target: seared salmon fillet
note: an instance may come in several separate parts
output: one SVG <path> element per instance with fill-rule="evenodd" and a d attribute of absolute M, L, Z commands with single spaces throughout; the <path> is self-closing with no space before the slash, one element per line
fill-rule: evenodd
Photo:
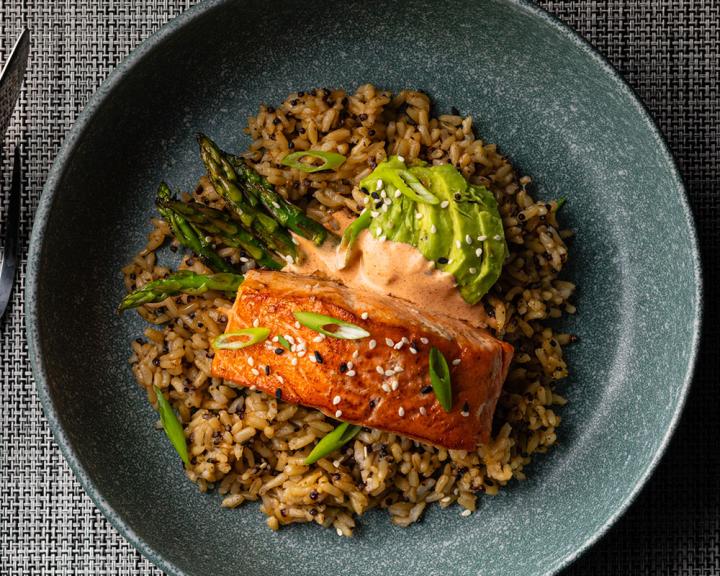
<path fill-rule="evenodd" d="M 494 410 L 513 355 L 513 347 L 480 330 L 453 318 L 421 312 L 405 301 L 369 292 L 351 289 L 331 281 L 283 272 L 250 271 L 240 287 L 227 327 L 227 333 L 255 325 L 271 329 L 267 341 L 237 350 L 217 349 L 213 361 L 212 374 L 243 386 L 252 386 L 286 401 L 316 408 L 330 417 L 408 436 L 421 441 L 448 448 L 469 450 L 489 440 Z M 296 322 L 294 311 L 308 311 L 333 317 L 363 327 L 371 336 L 355 340 L 326 337 Z M 451 374 L 453 407 L 448 413 L 444 411 L 432 391 L 429 373 L 429 353 L 432 346 L 438 348 L 447 359 Z M 283 335 L 293 346 L 289 352 L 272 339 Z"/>

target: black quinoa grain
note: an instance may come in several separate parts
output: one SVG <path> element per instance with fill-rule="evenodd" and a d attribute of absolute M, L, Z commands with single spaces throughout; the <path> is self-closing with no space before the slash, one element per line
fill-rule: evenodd
<path fill-rule="evenodd" d="M 186 262 L 187 266 L 193 266 L 194 264 L 194 259 L 192 258 L 187 258 Z"/>
<path fill-rule="evenodd" d="M 312 508 L 307 512 L 313 517 L 317 515 L 318 513 L 317 509 L 313 508 Z"/>
<path fill-rule="evenodd" d="M 205 325 L 201 322 L 198 322 L 197 325 L 198 328 L 203 328 L 204 326 Z"/>
<path fill-rule="evenodd" d="M 269 365 L 265 365 L 264 369 L 266 376 L 269 376 L 271 372 L 271 369 Z"/>
<path fill-rule="evenodd" d="M 318 364 L 323 364 L 324 362 L 322 355 L 317 351 L 314 351 L 314 355 Z"/>
<path fill-rule="evenodd" d="M 290 101 L 290 105 L 292 106 L 296 106 L 299 102 L 299 100 L 298 99 L 294 99 Z"/>
<path fill-rule="evenodd" d="M 422 388 L 421 388 L 420 392 L 423 394 L 429 394 L 433 389 L 431 385 L 427 385 Z"/>
<path fill-rule="evenodd" d="M 160 361 L 159 358 L 154 358 L 152 362 L 153 365 L 157 367 L 160 365 Z"/>
<path fill-rule="evenodd" d="M 285 350 L 284 349 L 279 347 L 280 348 L 276 348 L 274 351 L 276 355 L 281 355 L 283 354 Z"/>
<path fill-rule="evenodd" d="M 342 362 L 339 367 L 339 369 L 340 373 L 344 373 L 347 372 L 348 368 L 347 363 L 343 362 Z"/>
<path fill-rule="evenodd" d="M 317 491 L 313 489 L 310 493 L 309 496 L 311 500 L 317 500 L 319 496 L 319 494 Z"/>
<path fill-rule="evenodd" d="M 275 391 L 275 397 L 277 400 L 281 400 L 282 396 L 282 390 L 281 388 L 277 388 Z"/>
<path fill-rule="evenodd" d="M 368 132 L 368 134 L 371 138 L 372 137 L 376 135 L 376 131 L 374 129 L 370 129 Z"/>
<path fill-rule="evenodd" d="M 364 121 L 368 119 L 368 115 L 364 113 L 361 113 L 358 117 L 360 121 Z"/>
<path fill-rule="evenodd" d="M 277 117 L 273 119 L 273 125 L 279 125 L 281 122 L 280 118 Z"/>

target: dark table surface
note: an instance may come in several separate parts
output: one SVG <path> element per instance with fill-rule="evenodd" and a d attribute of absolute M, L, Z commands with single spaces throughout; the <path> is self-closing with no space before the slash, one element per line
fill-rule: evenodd
<path fill-rule="evenodd" d="M 647 105 L 665 135 L 682 171 L 699 230 L 705 282 L 705 312 L 702 349 L 693 387 L 680 425 L 657 471 L 628 512 L 595 547 L 566 572 L 575 575 L 720 575 L 720 451 L 718 447 L 718 369 L 720 362 L 717 289 L 720 237 L 720 3 L 716 0 L 560 1 L 544 0 L 540 4 L 578 31 L 612 62 Z M 11 309 L 0 331 L 0 574 L 144 575 L 161 573 L 135 551 L 104 519 L 77 483 L 52 440 L 36 396 L 29 365 L 22 318 L 23 288 L 15 290 Z M 34 34 L 27 87 L 5 144 L 5 153 L 21 136 L 26 144 L 26 195 L 23 200 L 21 232 L 24 258 L 34 210 L 49 167 L 69 128 L 95 89 L 129 50 L 194 2 L 190 0 L 60 0 L 54 1 L 0 0 L 0 61 L 4 61 L 21 26 L 28 26 Z M 2 180 L 8 182 L 7 161 Z M 1 196 L 3 214 L 8 198 Z"/>

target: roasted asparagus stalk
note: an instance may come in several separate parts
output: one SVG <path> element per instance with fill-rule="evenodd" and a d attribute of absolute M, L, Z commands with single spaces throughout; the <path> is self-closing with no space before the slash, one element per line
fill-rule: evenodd
<path fill-rule="evenodd" d="M 184 270 L 172 274 L 165 278 L 152 281 L 128 294 L 122 301 L 117 310 L 121 311 L 140 306 L 144 304 L 160 302 L 171 296 L 183 293 L 196 295 L 204 293 L 210 290 L 215 290 L 234 294 L 244 279 L 242 275 L 227 273 L 221 273 L 209 275 L 198 274 L 188 270 Z"/>

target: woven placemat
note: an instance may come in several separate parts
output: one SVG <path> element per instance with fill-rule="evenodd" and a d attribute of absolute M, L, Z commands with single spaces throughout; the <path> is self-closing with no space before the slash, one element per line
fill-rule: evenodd
<path fill-rule="evenodd" d="M 720 497 L 717 394 L 720 343 L 717 282 L 720 246 L 720 4 L 715 0 L 545 1 L 540 4 L 572 26 L 608 57 L 640 95 L 666 135 L 686 181 L 698 225 L 704 261 L 706 307 L 703 352 L 683 421 L 660 467 L 633 506 L 604 539 L 568 571 L 570 575 L 720 575 Z M 160 571 L 145 560 L 110 526 L 81 489 L 54 444 L 35 392 L 28 360 L 22 316 L 24 293 L 18 288 L 0 335 L 0 575 L 34 574 L 62 575 L 160 575 Z M 26 190 L 22 205 L 22 248 L 25 255 L 33 213 L 46 176 L 60 145 L 82 107 L 111 69 L 134 47 L 164 23 L 188 7 L 194 0 L 121 0 L 97 2 L 90 0 L 58 0 L 51 2 L 0 0 L 0 61 L 4 61 L 22 25 L 33 30 L 32 53 L 27 85 L 5 145 L 6 158 L 12 142 L 25 140 Z M 7 196 L 1 196 L 2 213 L 7 209 Z M 3 181 L 10 177 L 4 162 Z"/>

